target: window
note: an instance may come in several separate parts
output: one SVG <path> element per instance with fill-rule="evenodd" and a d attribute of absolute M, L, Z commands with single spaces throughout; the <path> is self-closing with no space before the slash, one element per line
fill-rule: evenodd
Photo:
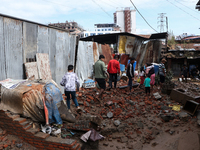
<path fill-rule="evenodd" d="M 85 37 L 88 37 L 88 33 L 85 33 Z"/>
<path fill-rule="evenodd" d="M 111 31 L 111 29 L 108 29 L 108 31 Z"/>
<path fill-rule="evenodd" d="M 100 29 L 97 30 L 100 31 Z"/>
<path fill-rule="evenodd" d="M 104 30 L 107 31 L 107 29 Z"/>
<path fill-rule="evenodd" d="M 98 35 L 102 35 L 104 33 L 98 33 Z"/>
<path fill-rule="evenodd" d="M 104 29 L 101 30 L 104 31 Z"/>
<path fill-rule="evenodd" d="M 97 35 L 94 33 L 90 33 L 90 37 L 91 36 Z"/>

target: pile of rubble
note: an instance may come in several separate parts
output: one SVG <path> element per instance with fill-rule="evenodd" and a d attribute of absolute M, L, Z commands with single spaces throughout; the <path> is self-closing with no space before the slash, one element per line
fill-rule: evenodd
<path fill-rule="evenodd" d="M 187 113 L 182 110 L 183 106 L 181 106 L 178 102 L 171 100 L 169 95 L 161 94 L 160 90 L 155 86 L 151 92 L 151 96 L 146 96 L 145 92 L 144 87 L 140 88 L 134 88 L 134 92 L 129 96 L 129 88 L 123 88 L 111 89 L 110 91 L 106 90 L 103 95 L 103 98 L 100 102 L 98 99 L 98 89 L 81 89 L 77 94 L 77 98 L 79 103 L 83 110 L 81 114 L 76 113 L 74 105 L 73 108 L 74 108 L 73 112 L 76 118 L 76 123 L 74 124 L 67 123 L 66 128 L 73 130 L 83 131 L 87 131 L 91 129 L 91 123 L 95 123 L 100 129 L 101 134 L 107 138 L 103 140 L 103 146 L 110 146 L 111 149 L 119 149 L 119 146 L 109 145 L 110 141 L 115 141 L 127 144 L 123 147 L 130 148 L 137 146 L 132 144 L 131 144 L 130 140 L 137 143 L 142 143 L 138 145 L 148 144 L 160 134 L 164 132 L 169 134 L 169 136 L 179 133 L 174 128 L 180 127 L 184 127 L 188 122 L 193 125 L 197 127 L 197 119 L 194 115 L 193 117 Z M 127 82 L 121 81 L 118 85 L 122 86 L 126 85 Z M 91 122 L 91 119 L 87 119 L 87 116 L 95 118 Z M 176 87 L 180 86 L 180 89 L 182 84 L 175 83 Z M 173 109 L 179 106 L 180 109 Z M 188 131 L 192 129 L 188 128 L 185 130 Z M 154 143 L 151 145 L 154 146 L 158 144 Z M 194 94 L 199 95 L 198 91 Z M 196 85 L 194 85 L 195 87 L 197 89 Z"/>

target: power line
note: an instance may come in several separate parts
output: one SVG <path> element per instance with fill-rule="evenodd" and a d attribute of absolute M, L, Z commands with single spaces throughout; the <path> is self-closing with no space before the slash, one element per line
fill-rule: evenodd
<path fill-rule="evenodd" d="M 144 20 L 154 31 L 159 32 L 155 30 L 147 21 L 139 11 L 132 1 L 133 0 L 130 0 L 133 5 L 137 11 Z"/>
<path fill-rule="evenodd" d="M 181 10 L 192 17 L 200 21 L 200 19 L 197 18 L 184 10 L 171 2 L 169 0 L 165 0 L 167 1 L 173 5 Z"/>
<path fill-rule="evenodd" d="M 193 11 L 198 14 L 200 14 L 198 11 L 196 11 L 185 5 L 176 0 L 175 1 L 180 4 Z"/>
<path fill-rule="evenodd" d="M 92 0 L 95 4 L 99 6 L 106 14 L 112 18 L 112 16 L 105 11 L 100 5 L 93 0 Z"/>

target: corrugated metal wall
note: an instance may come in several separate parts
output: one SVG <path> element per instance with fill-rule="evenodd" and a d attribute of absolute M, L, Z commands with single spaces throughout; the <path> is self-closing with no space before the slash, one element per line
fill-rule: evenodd
<path fill-rule="evenodd" d="M 55 29 L 29 22 L 19 20 L 2 16 L 0 16 L 0 80 L 3 80 L 7 78 L 18 79 L 24 79 L 24 74 L 23 63 L 26 63 L 27 59 L 35 60 L 36 53 L 47 53 L 49 54 L 51 73 L 52 71 L 52 78 L 59 84 L 63 76 L 67 70 L 67 66 L 70 64 L 74 65 L 75 59 L 76 36 L 68 33 L 64 31 Z"/>

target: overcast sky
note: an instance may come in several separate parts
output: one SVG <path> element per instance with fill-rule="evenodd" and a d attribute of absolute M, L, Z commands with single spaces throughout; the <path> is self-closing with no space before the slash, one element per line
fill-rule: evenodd
<path fill-rule="evenodd" d="M 0 0 L 0 13 L 20 18 L 45 24 L 69 21 L 75 21 L 85 29 L 90 31 L 94 30 L 94 24 L 99 23 L 114 23 L 113 14 L 117 9 L 121 9 L 123 7 L 130 7 L 134 8 L 130 1 L 131 0 L 58 0 Z M 159 18 L 158 13 L 164 13 L 168 17 L 168 21 L 169 31 L 173 31 L 174 35 L 179 35 L 183 33 L 194 34 L 200 35 L 200 12 L 195 7 L 198 0 L 132 0 L 135 5 L 140 12 L 147 21 L 153 28 L 159 32 L 160 30 L 158 27 Z M 137 34 L 144 34 L 157 33 L 150 27 L 149 27 L 139 14 L 140 13 L 136 12 L 136 30 Z"/>

